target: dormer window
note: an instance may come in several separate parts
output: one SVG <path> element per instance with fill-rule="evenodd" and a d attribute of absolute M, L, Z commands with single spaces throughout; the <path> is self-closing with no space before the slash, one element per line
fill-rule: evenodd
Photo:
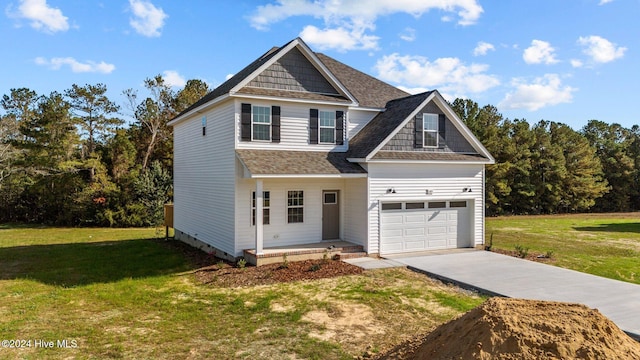
<path fill-rule="evenodd" d="M 423 116 L 423 130 L 424 134 L 423 139 L 423 147 L 438 147 L 438 132 L 439 114 L 424 113 Z"/>
<path fill-rule="evenodd" d="M 269 141 L 271 140 L 271 108 L 263 106 L 252 106 L 252 140 Z"/>

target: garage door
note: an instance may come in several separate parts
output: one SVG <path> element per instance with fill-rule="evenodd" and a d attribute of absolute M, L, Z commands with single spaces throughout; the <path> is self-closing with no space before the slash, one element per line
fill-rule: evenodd
<path fill-rule="evenodd" d="M 386 254 L 426 250 L 445 249 L 471 246 L 471 211 L 468 200 L 457 201 L 399 202 L 382 202 L 381 207 L 381 232 L 380 254 Z"/>

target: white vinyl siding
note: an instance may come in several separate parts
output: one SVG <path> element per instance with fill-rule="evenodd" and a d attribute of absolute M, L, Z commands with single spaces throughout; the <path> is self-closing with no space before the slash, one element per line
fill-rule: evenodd
<path fill-rule="evenodd" d="M 373 111 L 366 111 L 360 110 L 350 109 L 348 119 L 347 128 L 348 139 L 352 138 L 370 121 L 377 115 L 379 114 L 379 112 Z"/>
<path fill-rule="evenodd" d="M 367 226 L 367 178 L 360 179 L 349 179 L 345 180 L 345 189 L 343 197 L 344 211 L 340 212 L 344 214 L 344 240 L 361 245 L 367 250 L 368 227 Z"/>
<path fill-rule="evenodd" d="M 230 101 L 219 105 L 205 114 L 207 127 L 207 136 L 202 136 L 203 115 L 196 115 L 177 124 L 174 129 L 174 227 L 181 232 L 228 253 L 234 253 L 234 240 L 235 162 L 233 121 L 235 112 L 234 102 Z"/>
<path fill-rule="evenodd" d="M 483 165 L 465 164 L 415 164 L 369 163 L 367 169 L 369 173 L 369 202 L 368 206 L 369 226 L 369 236 L 368 253 L 374 253 L 379 252 L 380 228 L 380 202 L 441 202 L 466 200 L 471 208 L 470 215 L 472 220 L 470 231 L 473 245 L 482 245 L 484 238 L 483 203 Z M 395 194 L 386 192 L 391 187 L 397 190 Z M 472 192 L 463 192 L 463 188 L 470 188 Z"/>
<path fill-rule="evenodd" d="M 236 101 L 236 149 L 259 149 L 282 150 L 311 151 L 347 151 L 347 142 L 345 141 L 344 145 L 328 144 L 321 144 L 309 146 L 309 112 L 311 108 L 317 108 L 317 104 L 292 103 L 279 101 L 274 101 L 266 102 L 261 100 L 249 99 L 244 99 Z M 263 141 L 241 141 L 240 121 L 241 107 L 241 103 L 250 103 L 254 106 L 280 106 L 281 110 L 280 125 L 280 142 L 278 143 Z M 335 109 L 345 112 L 346 117 L 347 107 Z M 335 110 L 334 113 L 334 122 L 335 120 Z"/>

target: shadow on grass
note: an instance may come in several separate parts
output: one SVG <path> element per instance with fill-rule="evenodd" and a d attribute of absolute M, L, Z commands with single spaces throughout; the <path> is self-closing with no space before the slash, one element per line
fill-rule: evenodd
<path fill-rule="evenodd" d="M 574 230 L 581 231 L 604 232 L 623 232 L 640 233 L 640 222 L 638 223 L 620 223 L 602 224 L 597 226 L 579 227 L 573 227 Z"/>
<path fill-rule="evenodd" d="M 80 286 L 95 283 L 107 283 L 129 278 L 140 278 L 165 275 L 192 269 L 198 267 L 186 255 L 183 248 L 160 240 L 140 239 L 134 240 L 24 246 L 0 248 L 0 280 L 25 279 L 32 279 L 46 284 L 67 287 Z"/>

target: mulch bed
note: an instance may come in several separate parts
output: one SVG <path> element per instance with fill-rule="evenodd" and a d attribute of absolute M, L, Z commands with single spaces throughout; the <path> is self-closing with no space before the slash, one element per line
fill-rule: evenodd
<path fill-rule="evenodd" d="M 219 287 L 234 287 L 264 285 L 304 280 L 311 280 L 361 274 L 364 270 L 359 267 L 337 260 L 319 260 L 291 261 L 285 266 L 281 263 L 264 265 L 259 267 L 248 266 L 241 268 L 234 264 L 215 257 L 201 250 L 188 245 L 180 241 L 173 241 L 157 240 L 158 242 L 183 254 L 193 266 L 195 278 L 201 283 Z"/>

